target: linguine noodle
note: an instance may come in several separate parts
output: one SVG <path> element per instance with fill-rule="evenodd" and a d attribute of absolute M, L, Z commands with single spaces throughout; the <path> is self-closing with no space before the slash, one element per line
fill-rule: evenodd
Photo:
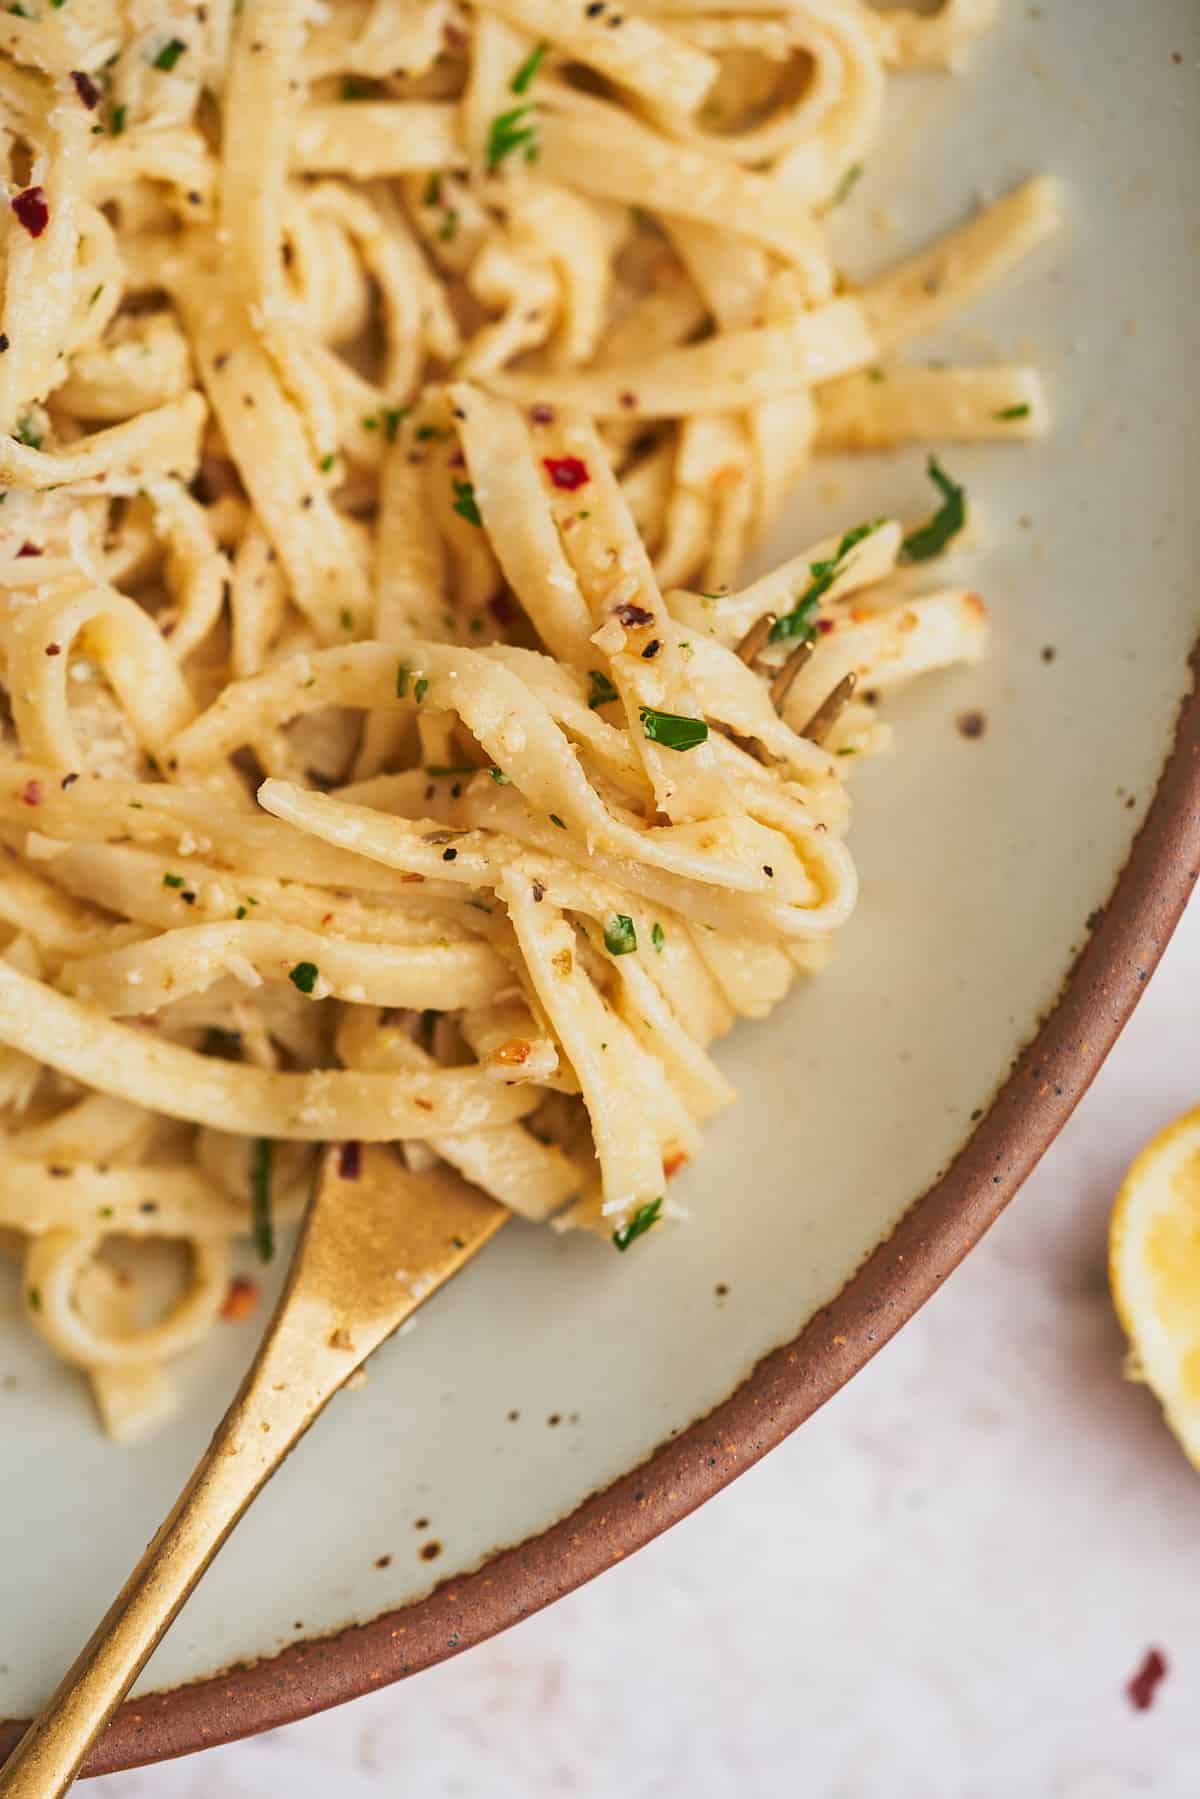
<path fill-rule="evenodd" d="M 251 1234 L 264 1258 L 308 1191 L 320 1142 L 388 1141 L 417 1172 L 443 1161 L 524 1217 L 593 1230 L 623 1249 L 669 1214 L 668 1178 L 698 1151 L 701 1125 L 735 1097 L 710 1050 L 738 1016 L 760 1017 L 826 959 L 856 900 L 845 779 L 855 757 L 890 747 L 877 699 L 913 676 L 984 654 L 986 613 L 974 591 L 922 570 L 969 522 L 963 493 L 935 459 L 932 521 L 856 520 L 749 586 L 737 586 L 749 550 L 820 452 L 1033 437 L 1047 428 L 1046 399 L 1033 369 L 905 366 L 902 348 L 1012 269 L 1056 228 L 1059 200 L 1048 180 L 1029 181 L 930 247 L 853 289 L 836 268 L 827 227 L 877 140 L 885 88 L 910 68 L 955 69 L 990 20 L 990 0 L 946 0 L 934 14 L 876 10 L 853 0 L 325 0 L 32 0 L 0 14 L 0 103 L 7 188 L 0 234 L 0 656 L 8 708 L 0 753 L 0 1245 L 20 1261 L 23 1315 L 56 1354 L 85 1372 L 113 1435 L 140 1434 L 172 1403 L 164 1365 L 228 1316 L 230 1241 Z M 187 1251 L 177 1295 L 148 1321 L 137 1248 L 155 1238 Z"/>

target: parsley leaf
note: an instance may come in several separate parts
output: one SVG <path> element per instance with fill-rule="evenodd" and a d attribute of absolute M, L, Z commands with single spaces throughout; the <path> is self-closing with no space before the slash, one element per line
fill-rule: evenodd
<path fill-rule="evenodd" d="M 308 996 L 312 994 L 319 976 L 319 970 L 316 964 L 308 961 L 300 961 L 289 971 L 289 978 L 297 989 Z"/>
<path fill-rule="evenodd" d="M 617 1228 L 612 1234 L 612 1240 L 618 1252 L 625 1252 L 636 1239 L 650 1230 L 659 1219 L 664 1198 L 661 1196 L 641 1206 L 637 1209 L 628 1223 Z"/>
<path fill-rule="evenodd" d="M 252 1231 L 259 1259 L 264 1263 L 270 1261 L 274 1254 L 274 1235 L 271 1192 L 273 1143 L 271 1139 L 259 1138 L 254 1142 L 251 1169 L 252 1207 Z"/>
<path fill-rule="evenodd" d="M 429 687 L 429 680 L 423 677 L 416 680 L 413 690 L 414 699 L 418 705 L 421 703 L 427 692 Z"/>
<path fill-rule="evenodd" d="M 655 921 L 651 933 L 651 941 L 656 953 L 661 954 L 666 937 L 660 922 Z"/>
<path fill-rule="evenodd" d="M 1020 403 L 994 412 L 992 416 L 996 421 L 1004 421 L 1024 419 L 1029 416 L 1031 408 L 1028 403 Z"/>
<path fill-rule="evenodd" d="M 854 548 L 877 529 L 885 521 L 877 519 L 859 525 L 844 534 L 831 558 L 815 561 L 809 565 L 811 582 L 793 609 L 779 618 L 771 629 L 770 640 L 774 642 L 793 639 L 808 641 L 816 635 L 819 605 L 821 600 L 844 570 L 846 559 Z"/>
<path fill-rule="evenodd" d="M 455 478 L 452 483 L 455 496 L 452 507 L 453 511 L 473 525 L 482 526 L 482 520 L 472 483 Z"/>
<path fill-rule="evenodd" d="M 533 48 L 515 72 L 510 83 L 510 89 L 514 94 L 523 95 L 527 90 L 536 76 L 549 47 L 547 41 L 542 41 Z"/>
<path fill-rule="evenodd" d="M 941 553 L 954 536 L 962 529 L 966 519 L 965 490 L 951 479 L 941 467 L 935 456 L 930 455 L 927 466 L 929 477 L 943 497 L 943 503 L 930 521 L 912 533 L 904 541 L 899 555 L 902 562 L 925 561 Z"/>
<path fill-rule="evenodd" d="M 487 770 L 491 778 L 497 785 L 510 784 L 510 778 L 500 767 L 492 766 Z"/>
<path fill-rule="evenodd" d="M 181 55 L 185 53 L 188 47 L 185 41 L 177 37 L 172 37 L 158 52 L 153 59 L 153 67 L 164 72 L 169 72 L 173 70 Z"/>
<path fill-rule="evenodd" d="M 165 873 L 162 882 L 163 886 L 173 889 L 181 889 L 184 884 L 184 877 L 178 874 L 170 873 Z"/>
<path fill-rule="evenodd" d="M 616 956 L 636 952 L 637 946 L 636 929 L 630 916 L 614 912 L 607 919 L 604 926 L 604 945 L 611 955 Z"/>
<path fill-rule="evenodd" d="M 18 421 L 15 436 L 17 441 L 23 445 L 37 450 L 41 449 L 44 440 L 42 434 L 37 430 L 35 421 L 31 413 L 25 412 Z"/>
<path fill-rule="evenodd" d="M 530 105 L 521 105 L 498 115 L 491 121 L 486 146 L 486 166 L 489 172 L 494 170 L 512 153 L 523 148 L 526 162 L 535 160 L 538 153 L 535 124 L 528 122 L 531 111 Z"/>
<path fill-rule="evenodd" d="M 640 707 L 640 716 L 645 737 L 649 740 L 680 752 L 686 752 L 706 741 L 709 733 L 708 723 L 703 719 L 669 713 L 646 707 Z"/>
<path fill-rule="evenodd" d="M 618 691 L 608 675 L 598 670 L 590 670 L 588 674 L 589 686 L 588 707 L 593 709 L 616 700 L 619 696 Z"/>
<path fill-rule="evenodd" d="M 831 209 L 842 205 L 849 197 L 864 171 L 864 165 L 860 162 L 854 162 L 845 170 L 827 204 Z"/>

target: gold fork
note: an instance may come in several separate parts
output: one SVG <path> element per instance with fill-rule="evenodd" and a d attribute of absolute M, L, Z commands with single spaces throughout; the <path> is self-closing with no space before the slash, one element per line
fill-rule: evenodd
<path fill-rule="evenodd" d="M 381 1342 L 492 1238 L 510 1214 L 445 1170 L 414 1177 L 385 1146 L 346 1145 L 327 1150 L 280 1300 L 244 1382 L 179 1498 L 91 1638 L 0 1772 L 0 1799 L 55 1799 L 72 1785 L 90 1748 L 238 1519 L 336 1391 Z"/>

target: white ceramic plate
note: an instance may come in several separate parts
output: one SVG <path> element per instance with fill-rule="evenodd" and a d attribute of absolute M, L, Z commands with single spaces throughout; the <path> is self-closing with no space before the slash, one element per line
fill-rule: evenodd
<path fill-rule="evenodd" d="M 853 842 L 863 896 L 833 968 L 759 1026 L 742 1026 L 721 1053 L 743 1101 L 708 1132 L 706 1157 L 677 1184 L 695 1219 L 619 1257 L 594 1239 L 562 1240 L 517 1223 L 372 1366 L 366 1390 L 342 1395 L 241 1526 L 149 1667 L 139 1691 L 176 1685 L 403 1604 L 497 1547 L 536 1534 L 729 1394 L 763 1353 L 796 1335 L 950 1160 L 1058 992 L 1094 910 L 1108 899 L 1167 755 L 1197 633 L 1196 370 L 1200 363 L 1194 205 L 1198 21 L 1194 1 L 1008 4 L 966 77 L 898 80 L 886 149 L 866 171 L 843 229 L 847 266 L 862 272 L 959 219 L 970 204 L 1044 168 L 1066 181 L 1072 222 L 1068 237 L 926 350 L 929 355 L 1033 359 L 1052 384 L 1058 428 L 1045 447 L 947 451 L 946 462 L 986 510 L 991 542 L 968 565 L 995 618 L 994 654 L 984 668 L 930 679 L 890 707 L 899 753 L 856 774 Z M 255 1326 L 226 1327 L 179 1373 L 188 1401 L 175 1424 L 140 1449 L 116 1449 L 100 1437 L 86 1394 L 17 1323 L 14 1282 L 0 1293 L 0 1716 L 24 1716 L 41 1701 L 132 1565 L 221 1412 L 253 1347 Z M 916 516 L 930 505 L 919 453 L 820 467 L 763 560 L 792 552 L 831 526 L 889 509 Z M 966 742 L 954 722 L 969 707 L 986 714 L 986 736 Z"/>

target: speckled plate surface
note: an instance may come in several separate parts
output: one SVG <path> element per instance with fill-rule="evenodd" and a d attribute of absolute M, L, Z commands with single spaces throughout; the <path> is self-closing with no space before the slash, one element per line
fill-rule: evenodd
<path fill-rule="evenodd" d="M 740 1028 L 721 1053 L 743 1100 L 708 1132 L 707 1155 L 677 1183 L 694 1223 L 654 1237 L 623 1259 L 595 1240 L 562 1240 L 518 1224 L 372 1363 L 367 1388 L 341 1396 L 245 1520 L 149 1667 L 139 1692 L 202 1684 L 128 1707 L 96 1766 L 166 1754 L 297 1715 L 439 1659 L 594 1573 L 713 1492 L 851 1373 L 966 1251 L 1058 1128 L 1127 1014 L 1188 892 L 1200 846 L 1200 767 L 1195 720 L 1187 717 L 1149 822 L 1141 829 L 1172 746 L 1200 622 L 1196 370 L 1200 363 L 1193 183 L 1199 145 L 1196 74 L 1200 24 L 1192 0 L 1027 7 L 1012 1 L 966 77 L 900 83 L 885 155 L 867 170 L 844 230 L 847 266 L 864 271 L 958 218 L 973 199 L 1047 168 L 1068 183 L 1071 230 L 1027 272 L 927 347 L 927 354 L 1035 359 L 1051 380 L 1059 428 L 1044 447 L 955 451 L 947 460 L 987 513 L 989 541 L 969 565 L 996 619 L 994 654 L 983 668 L 931 679 L 890 706 L 899 753 L 856 772 L 854 846 L 863 898 L 833 968 L 760 1025 Z M 176 1423 L 144 1447 L 119 1451 L 100 1438 L 85 1394 L 17 1324 L 14 1283 L 0 1289 L 0 1716 L 23 1717 L 45 1697 L 172 1500 L 252 1352 L 254 1326 L 226 1327 L 179 1373 L 187 1403 Z M 769 554 L 791 553 L 836 521 L 927 506 L 920 454 L 821 467 Z M 1100 908 L 1108 908 L 1052 1019 L 1006 1085 L 1014 1059 L 1055 1003 Z M 966 709 L 984 714 L 986 733 L 970 741 L 955 726 Z M 205 1676 L 288 1649 L 267 1665 L 211 1682 Z M 501 1544 L 524 1546 L 464 1579 Z"/>

